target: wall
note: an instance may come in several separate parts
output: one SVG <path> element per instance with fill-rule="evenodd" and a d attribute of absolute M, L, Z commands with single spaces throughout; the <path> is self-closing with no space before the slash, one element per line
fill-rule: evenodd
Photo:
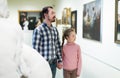
<path fill-rule="evenodd" d="M 94 0 L 58 0 L 56 3 L 55 8 L 56 6 L 57 16 L 60 20 L 62 16 L 62 12 L 63 8 L 67 7 L 69 8 L 70 6 L 72 10 L 77 10 L 77 29 L 78 33 L 77 34 L 77 38 L 76 42 L 81 46 L 83 57 L 83 67 L 82 74 L 81 78 L 114 78 L 119 78 L 120 76 L 120 62 L 118 60 L 120 59 L 119 54 L 120 56 L 120 45 L 115 43 L 114 44 L 115 21 L 115 0 L 102 0 L 101 13 L 102 13 L 101 18 L 102 16 L 101 23 L 101 42 L 93 41 L 88 39 L 82 38 L 82 28 L 83 10 L 83 5 L 92 1 Z M 102 74 L 106 73 L 105 74 L 105 75 Z M 115 71 L 114 73 L 112 72 Z"/>

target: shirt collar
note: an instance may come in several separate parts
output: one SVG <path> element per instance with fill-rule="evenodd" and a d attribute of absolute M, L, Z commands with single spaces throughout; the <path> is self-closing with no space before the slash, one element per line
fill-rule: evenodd
<path fill-rule="evenodd" d="M 71 43 L 67 42 L 67 45 L 74 45 L 76 43 Z"/>
<path fill-rule="evenodd" d="M 53 25 L 51 23 L 51 27 L 47 27 L 49 26 L 44 22 L 43 21 L 43 26 L 46 27 L 51 28 L 49 29 L 53 29 Z"/>

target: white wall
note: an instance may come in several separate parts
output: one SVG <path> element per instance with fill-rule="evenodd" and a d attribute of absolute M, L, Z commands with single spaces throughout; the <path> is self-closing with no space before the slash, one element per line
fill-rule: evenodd
<path fill-rule="evenodd" d="M 69 8 L 70 6 L 72 10 L 77 10 L 77 29 L 77 38 L 76 42 L 79 44 L 80 44 L 82 50 L 83 56 L 83 58 L 86 58 L 88 57 L 85 55 L 92 56 L 85 60 L 83 59 L 83 73 L 82 73 L 84 76 L 81 78 L 108 78 L 108 76 L 106 75 L 109 75 L 109 78 L 116 78 L 120 77 L 120 61 L 119 63 L 120 57 L 119 58 L 120 52 L 120 45 L 115 43 L 114 43 L 115 21 L 115 0 L 102 0 L 101 13 L 102 13 L 101 18 L 102 16 L 101 25 L 101 37 L 102 41 L 101 42 L 93 41 L 88 39 L 82 38 L 82 22 L 83 16 L 82 18 L 83 9 L 83 5 L 92 1 L 94 0 L 58 0 L 56 3 L 55 8 L 56 6 L 57 16 L 60 20 L 61 18 L 63 8 L 67 7 Z M 101 73 L 104 71 L 109 71 L 105 76 L 101 74 L 101 76 L 97 73 Z M 91 59 L 89 59 L 93 57 L 95 58 L 97 58 L 92 60 L 95 60 L 91 62 Z M 115 74 L 111 71 L 115 70 L 116 74 Z M 97 64 L 98 60 L 101 64 L 98 63 Z M 101 67 L 97 69 L 96 69 L 97 67 Z M 88 77 L 86 76 L 85 75 L 88 75 Z M 95 59 L 99 59 L 97 60 Z M 104 66 L 105 65 L 107 66 Z M 102 70 L 103 68 L 103 71 Z"/>
<path fill-rule="evenodd" d="M 83 68 L 81 75 L 81 77 L 79 78 L 120 78 L 120 72 L 117 70 L 111 67 L 110 67 L 107 65 L 103 63 L 97 59 L 94 58 L 88 55 L 84 54 L 82 54 L 83 58 L 83 65 L 82 70 Z"/>

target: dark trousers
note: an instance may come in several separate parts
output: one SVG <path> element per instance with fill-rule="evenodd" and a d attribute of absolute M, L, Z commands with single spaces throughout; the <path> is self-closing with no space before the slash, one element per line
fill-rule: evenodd
<path fill-rule="evenodd" d="M 55 78 L 56 74 L 57 61 L 58 60 L 52 60 L 54 61 L 50 62 L 49 63 L 52 73 L 52 78 Z"/>
<path fill-rule="evenodd" d="M 65 70 L 64 68 L 63 75 L 64 73 L 64 78 L 77 78 L 77 69 L 69 71 L 70 70 Z"/>

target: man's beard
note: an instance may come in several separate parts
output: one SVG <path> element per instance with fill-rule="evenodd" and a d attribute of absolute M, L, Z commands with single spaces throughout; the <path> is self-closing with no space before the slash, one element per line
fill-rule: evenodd
<path fill-rule="evenodd" d="M 55 22 L 55 17 L 54 20 L 50 21 L 52 22 Z"/>
<path fill-rule="evenodd" d="M 56 19 L 55 15 L 52 19 L 49 19 L 49 16 L 48 19 L 49 21 L 54 22 L 55 22 L 55 17 Z"/>

